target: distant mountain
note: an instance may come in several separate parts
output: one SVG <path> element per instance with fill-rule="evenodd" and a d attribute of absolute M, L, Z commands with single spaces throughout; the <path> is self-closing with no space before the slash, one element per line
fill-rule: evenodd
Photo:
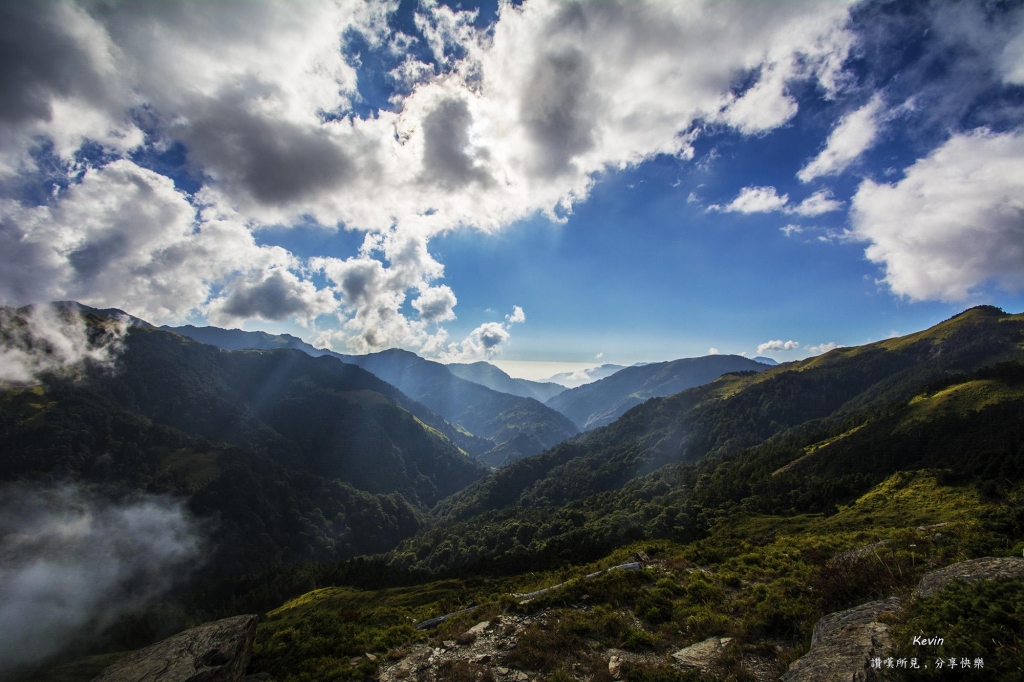
<path fill-rule="evenodd" d="M 556 383 L 568 388 L 574 388 L 609 376 L 620 370 L 625 368 L 625 366 L 612 364 L 604 364 L 597 367 L 571 372 L 557 373 L 544 381 Z"/>
<path fill-rule="evenodd" d="M 293 348 L 315 356 L 327 355 L 362 368 L 396 387 L 403 393 L 465 431 L 461 438 L 449 434 L 450 438 L 473 455 L 478 456 L 519 436 L 519 447 L 503 449 L 502 454 L 482 459 L 497 467 L 513 452 L 527 457 L 578 433 L 574 424 L 560 413 L 536 400 L 499 392 L 456 376 L 444 365 L 421 358 L 413 353 L 396 349 L 360 356 L 339 354 L 332 351 L 317 349 L 291 336 L 204 327 L 185 326 L 166 329 L 199 341 L 223 348 Z"/>
<path fill-rule="evenodd" d="M 408 351 L 393 349 L 362 356 L 347 356 L 346 362 L 352 362 L 394 385 L 410 396 L 426 405 L 450 421 L 463 427 L 475 435 L 487 438 L 499 446 L 517 438 L 525 449 L 517 447 L 514 451 L 523 456 L 535 454 L 578 433 L 574 423 L 557 411 L 536 400 L 502 393 L 456 376 L 445 365 L 424 359 Z M 484 455 L 483 460 L 495 466 L 504 463 L 506 456 L 502 454 L 500 463 Z"/>
<path fill-rule="evenodd" d="M 777 366 L 779 363 L 774 359 L 762 356 L 758 356 L 752 359 L 757 363 L 765 364 L 771 366 Z"/>
<path fill-rule="evenodd" d="M 728 372 L 764 370 L 765 365 L 737 355 L 710 355 L 705 357 L 682 359 L 668 362 L 652 363 L 624 368 L 605 378 L 564 392 L 548 401 L 548 405 L 569 417 L 582 431 L 611 423 L 631 408 L 651 398 L 668 396 L 709 382 Z"/>
<path fill-rule="evenodd" d="M 513 378 L 497 367 L 489 363 L 483 361 L 469 364 L 453 363 L 446 365 L 451 372 L 457 376 L 466 380 L 483 385 L 494 390 L 522 397 L 531 398 L 544 402 L 565 390 L 565 386 L 556 383 L 546 382 L 537 382 L 519 378 Z"/>

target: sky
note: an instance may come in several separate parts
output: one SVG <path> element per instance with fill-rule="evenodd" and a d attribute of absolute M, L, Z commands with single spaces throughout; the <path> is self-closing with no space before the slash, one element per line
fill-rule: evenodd
<path fill-rule="evenodd" d="M 356 354 L 401 347 L 444 362 L 490 360 L 519 375 L 731 352 L 786 361 L 923 329 L 976 304 L 1024 311 L 1024 5 L 1019 2 L 841 2 L 837 0 L 622 2 L 315 2 L 100 1 L 27 3 L 3 0 L 0 11 L 0 304 L 13 305 L 64 299 L 123 310 L 157 324 L 201 324 L 291 333 L 319 346 Z"/>

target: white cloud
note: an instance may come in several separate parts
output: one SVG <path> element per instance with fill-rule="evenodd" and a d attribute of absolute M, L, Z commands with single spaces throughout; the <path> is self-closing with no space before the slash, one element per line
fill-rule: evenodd
<path fill-rule="evenodd" d="M 784 209 L 788 202 L 788 194 L 778 195 L 775 187 L 771 186 L 764 187 L 752 186 L 743 188 L 734 200 L 721 210 L 726 212 L 755 213 L 772 212 Z"/>
<path fill-rule="evenodd" d="M 940 147 L 905 170 L 904 178 L 894 185 L 878 184 L 868 179 L 861 184 L 853 200 L 851 238 L 867 242 L 866 257 L 886 268 L 883 280 L 895 294 L 915 300 L 938 299 L 958 302 L 970 298 L 973 292 L 990 281 L 1010 290 L 1024 289 L 1024 132 L 997 134 L 984 129 L 954 136 Z"/>
<path fill-rule="evenodd" d="M 841 348 L 842 346 L 833 342 L 827 342 L 819 345 L 808 347 L 806 350 L 812 354 L 815 355 L 826 353 L 837 348 Z"/>
<path fill-rule="evenodd" d="M 884 104 L 880 95 L 876 93 L 869 102 L 859 109 L 843 117 L 829 135 L 825 148 L 803 168 L 796 174 L 801 182 L 809 182 L 817 177 L 841 173 L 875 142 L 879 131 L 879 120 Z"/>
<path fill-rule="evenodd" d="M 777 340 L 771 340 L 769 341 L 758 345 L 757 350 L 757 354 L 760 355 L 769 352 L 780 352 L 800 349 L 800 343 L 792 340 L 787 341 Z"/>
<path fill-rule="evenodd" d="M 70 377 L 78 377 L 87 365 L 111 368 L 124 347 L 124 339 L 128 326 L 126 322 L 113 320 L 102 329 L 94 329 L 91 335 L 77 309 L 62 310 L 45 304 L 32 306 L 26 313 L 0 309 L 0 383 L 24 384 L 38 382 L 42 375 L 53 374 Z"/>
<path fill-rule="evenodd" d="M 179 321 L 208 302 L 216 285 L 228 283 L 235 276 L 297 266 L 296 260 L 284 249 L 257 245 L 251 233 L 235 216 L 220 214 L 210 208 L 198 213 L 185 195 L 177 191 L 170 179 L 125 160 L 119 160 L 98 169 L 87 170 L 79 183 L 68 188 L 52 206 L 28 207 L 9 201 L 0 204 L 0 260 L 5 275 L 0 279 L 0 298 L 14 304 L 70 298 L 99 307 L 120 307 L 155 323 Z"/>
<path fill-rule="evenodd" d="M 794 224 L 788 224 L 788 225 L 781 227 L 779 231 L 783 232 L 786 237 L 790 237 L 794 234 L 798 234 L 803 232 L 803 228 L 801 226 Z"/>
<path fill-rule="evenodd" d="M 521 323 L 525 322 L 526 318 L 523 310 L 519 305 L 514 305 L 512 314 L 506 315 L 506 319 L 510 324 Z"/>
<path fill-rule="evenodd" d="M 726 124 L 746 134 L 759 134 L 789 121 L 798 106 L 787 90 L 794 81 L 813 81 L 832 94 L 842 86 L 841 66 L 854 40 L 847 29 L 848 3 L 826 0 L 765 5 L 742 3 L 564 3 L 546 0 L 501 5 L 499 22 L 483 31 L 473 27 L 474 14 L 431 2 L 421 4 L 416 21 L 437 61 L 436 67 L 408 60 L 395 73 L 407 89 L 394 98 L 394 110 L 363 119 L 352 113 L 358 73 L 342 48 L 351 34 L 396 50 L 408 42 L 389 36 L 385 19 L 396 3 L 299 3 L 267 1 L 244 6 L 233 3 L 18 4 L 3 8 L 30 56 L 27 81 L 6 96 L 0 126 L 0 172 L 31 167 L 30 146 L 48 138 L 68 167 L 72 187 L 50 207 L 4 204 L 2 298 L 5 302 L 74 297 L 169 322 L 200 309 L 221 320 L 288 315 L 307 323 L 340 298 L 339 328 L 324 336 L 357 350 L 403 345 L 425 351 L 444 342 L 444 330 L 426 327 L 454 318 L 455 292 L 435 284 L 444 271 L 426 249 L 432 236 L 467 225 L 489 232 L 539 212 L 559 221 L 584 199 L 600 174 L 664 154 L 689 159 L 702 122 Z M 349 259 L 299 259 L 284 250 L 258 246 L 251 230 L 310 219 L 366 231 L 375 245 Z M 73 155 L 87 138 L 117 157 L 144 143 L 158 150 L 180 141 L 205 185 L 192 200 L 175 191 L 170 180 L 122 160 L 87 172 L 79 185 Z M 328 274 L 333 292 L 317 291 L 303 273 L 310 267 Z M 406 318 L 402 305 L 412 295 L 415 319 Z M 751 76 L 749 88 L 734 90 L 741 76 Z M 80 226 L 72 220 L 77 209 L 86 219 Z"/>
<path fill-rule="evenodd" d="M 812 217 L 835 211 L 842 210 L 844 203 L 833 198 L 831 192 L 827 190 L 820 190 L 805 199 L 798 205 L 786 211 L 798 215 Z"/>
<path fill-rule="evenodd" d="M 712 347 L 708 349 L 708 353 L 711 355 L 717 355 L 720 353 L 719 352 L 718 348 Z"/>
<path fill-rule="evenodd" d="M 136 496 L 116 505 L 87 489 L 68 485 L 46 488 L 6 483 L 0 487 L 0 535 L 3 539 L 3 581 L 0 585 L 0 668 L 8 672 L 37 664 L 69 647 L 87 641 L 106 630 L 125 614 L 136 613 L 185 578 L 201 563 L 204 553 L 199 528 L 182 503 L 164 497 Z"/>

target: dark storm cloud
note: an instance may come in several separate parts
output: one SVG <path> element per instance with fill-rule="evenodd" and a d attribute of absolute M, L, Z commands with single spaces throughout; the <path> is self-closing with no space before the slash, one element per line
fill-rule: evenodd
<path fill-rule="evenodd" d="M 469 133 L 472 117 L 466 102 L 458 99 L 449 99 L 443 101 L 425 117 L 423 124 L 425 143 L 423 165 L 426 180 L 448 190 L 459 189 L 474 182 L 483 185 L 489 185 L 493 180 L 468 152 L 471 145 Z"/>
<path fill-rule="evenodd" d="M 70 32 L 69 23 L 75 13 L 70 7 L 56 2 L 25 2 L 7 0 L 0 3 L 0 113 L 0 121 L 10 124 L 18 124 L 36 120 L 50 121 L 52 114 L 52 98 L 57 97 L 74 97 L 83 99 L 95 105 L 101 105 L 110 100 L 111 94 L 99 72 L 94 58 Z"/>
<path fill-rule="evenodd" d="M 293 315 L 306 316 L 317 313 L 318 295 L 314 288 L 277 269 L 262 281 L 255 284 L 244 283 L 234 288 L 219 309 L 221 314 L 242 319 L 261 318 L 267 320 L 283 320 Z M 320 291 L 319 298 L 324 299 L 327 295 Z"/>
<path fill-rule="evenodd" d="M 223 183 L 243 190 L 261 205 L 285 204 L 317 196 L 326 191 L 345 185 L 353 179 L 357 166 L 350 155 L 328 131 L 317 125 L 304 125 L 250 111 L 248 99 L 253 92 L 228 92 L 203 104 L 198 115 L 179 129 L 178 134 L 188 147 L 190 154 L 203 164 L 210 173 Z"/>
<path fill-rule="evenodd" d="M 537 150 L 536 171 L 546 177 L 555 177 L 568 170 L 574 157 L 593 148 L 595 141 L 594 128 L 596 117 L 594 98 L 590 86 L 592 67 L 588 58 L 582 50 L 573 47 L 543 54 L 535 64 L 521 106 L 520 117 Z"/>

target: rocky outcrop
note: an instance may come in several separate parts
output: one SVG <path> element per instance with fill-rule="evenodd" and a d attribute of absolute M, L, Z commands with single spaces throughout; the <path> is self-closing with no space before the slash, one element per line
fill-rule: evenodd
<path fill-rule="evenodd" d="M 130 654 L 104 670 L 93 682 L 241 682 L 244 678 L 256 633 L 258 617 L 254 615 L 244 615 L 213 622 L 188 630 Z"/>
<path fill-rule="evenodd" d="M 1018 557 L 1009 557 L 997 558 L 990 557 L 957 563 L 929 573 L 923 577 L 914 591 L 914 597 L 925 597 L 930 596 L 944 587 L 957 580 L 972 583 L 987 579 L 1014 578 L 1024 578 L 1024 558 Z"/>
<path fill-rule="evenodd" d="M 862 682 L 879 679 L 877 672 L 870 667 L 870 659 L 887 657 L 891 648 L 891 640 L 888 625 L 877 621 L 882 614 L 896 612 L 902 601 L 894 597 L 886 600 L 872 602 L 847 610 L 827 615 L 819 620 L 813 631 L 811 647 L 808 653 L 793 663 L 788 672 L 780 679 L 784 682 L 806 682 L 838 679 Z M 914 598 L 928 597 L 957 580 L 972 583 L 987 579 L 1024 578 L 1024 558 L 1015 557 L 999 558 L 990 557 L 957 563 L 928 573 L 919 582 L 913 593 Z M 942 525 L 920 527 L 918 531 L 929 531 Z"/>
<path fill-rule="evenodd" d="M 808 653 L 793 663 L 788 672 L 780 679 L 784 682 L 811 682 L 825 680 L 847 680 L 851 682 L 867 682 L 879 679 L 870 666 L 870 659 L 877 657 L 886 657 L 891 647 L 889 626 L 878 621 L 881 614 L 896 612 L 902 601 L 896 597 L 885 600 L 870 602 L 848 610 L 829 614 L 818 621 L 813 631 L 811 647 Z"/>
<path fill-rule="evenodd" d="M 672 658 L 684 669 L 698 669 L 706 671 L 712 668 L 732 639 L 727 638 L 712 637 L 679 650 L 672 654 Z"/>

